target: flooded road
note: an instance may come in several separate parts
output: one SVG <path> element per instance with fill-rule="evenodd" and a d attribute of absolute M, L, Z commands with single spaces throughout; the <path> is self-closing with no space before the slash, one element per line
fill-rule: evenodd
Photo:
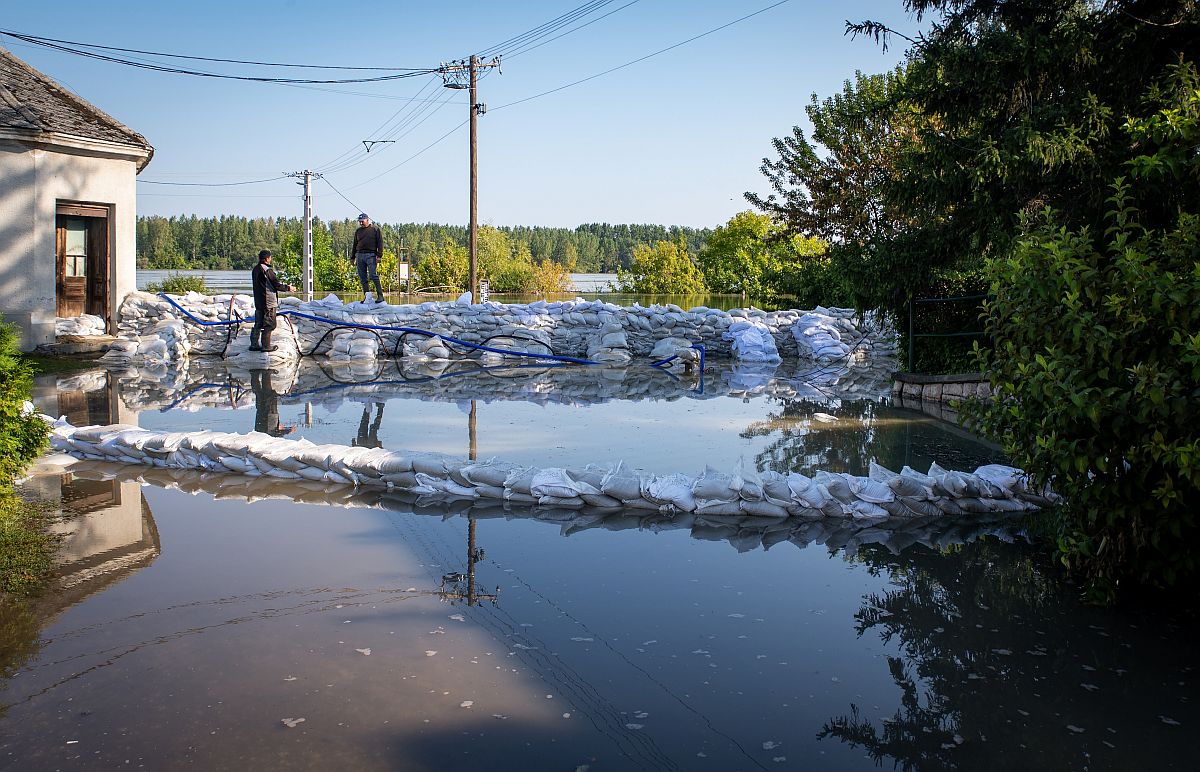
<path fill-rule="evenodd" d="M 43 474 L 32 479 L 33 493 L 75 514 L 64 523 L 64 590 L 42 600 L 37 630 L 8 623 L 0 707 L 0 769 L 114 768 L 468 770 L 1014 769 L 1192 769 L 1195 752 L 1186 733 L 1200 722 L 1195 700 L 1194 620 L 1086 608 L 1026 539 L 1021 521 L 950 520 L 863 530 L 741 518 L 724 523 L 643 514 L 592 520 L 548 509 L 485 511 L 343 491 L 312 492 L 296 502 L 275 489 L 223 487 L 212 480 L 91 463 L 68 475 Z M 320 441 L 470 453 L 525 462 L 571 464 L 622 459 L 647 469 L 695 471 L 705 465 L 863 472 L 871 459 L 895 469 L 937 462 L 966 470 L 1001 457 L 952 427 L 868 397 L 869 387 L 839 388 L 782 370 L 748 382 L 745 373 L 709 373 L 703 395 L 685 378 L 666 391 L 653 373 L 553 373 L 495 384 L 493 374 L 411 384 L 319 382 L 315 374 L 273 379 L 270 390 L 244 373 L 198 374 L 177 381 L 95 373 L 40 386 L 41 409 L 153 428 L 251 430 L 260 421 Z"/>

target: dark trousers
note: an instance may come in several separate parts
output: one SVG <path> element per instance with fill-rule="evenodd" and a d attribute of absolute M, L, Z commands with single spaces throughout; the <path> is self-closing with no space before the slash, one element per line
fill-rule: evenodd
<path fill-rule="evenodd" d="M 271 307 L 262 307 L 256 306 L 255 311 L 254 324 L 251 330 L 251 335 L 256 338 L 263 332 L 271 332 L 277 327 L 277 308 Z"/>
<path fill-rule="evenodd" d="M 369 289 L 369 281 L 373 282 L 380 300 L 382 300 L 383 294 L 377 271 L 378 256 L 370 252 L 358 252 L 355 257 L 356 267 L 362 290 L 365 294 Z"/>

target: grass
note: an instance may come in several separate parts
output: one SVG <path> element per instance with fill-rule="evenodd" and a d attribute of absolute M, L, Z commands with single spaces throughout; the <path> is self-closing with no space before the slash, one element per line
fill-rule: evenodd
<path fill-rule="evenodd" d="M 54 564 L 54 555 L 59 539 L 47 530 L 51 517 L 43 505 L 27 502 L 8 492 L 0 492 L 0 595 L 27 597 L 37 594 L 50 578 Z"/>

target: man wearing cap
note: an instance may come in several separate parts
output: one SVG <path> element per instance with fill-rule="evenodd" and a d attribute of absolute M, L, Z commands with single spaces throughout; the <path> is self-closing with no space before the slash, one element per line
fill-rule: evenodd
<path fill-rule="evenodd" d="M 272 331 L 276 328 L 276 315 L 279 304 L 278 291 L 295 291 L 295 286 L 283 284 L 278 278 L 272 266 L 272 252 L 264 249 L 258 255 L 258 263 L 252 270 L 251 274 L 255 313 L 254 324 L 251 329 L 249 350 L 270 352 L 279 349 L 271 344 Z"/>
<path fill-rule="evenodd" d="M 383 302 L 383 293 L 380 283 L 377 270 L 378 263 L 383 254 L 383 239 L 379 227 L 372 224 L 368 215 L 362 212 L 358 217 L 359 226 L 355 231 L 352 250 L 365 302 L 370 302 L 368 279 L 373 281 L 376 291 L 376 302 Z"/>

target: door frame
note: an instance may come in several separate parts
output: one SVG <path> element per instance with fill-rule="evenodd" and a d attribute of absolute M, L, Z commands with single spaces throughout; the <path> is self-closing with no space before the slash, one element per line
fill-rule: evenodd
<path fill-rule="evenodd" d="M 112 205 L 61 202 L 56 203 L 56 257 L 55 262 L 56 316 L 64 293 L 65 281 L 65 254 L 66 244 L 64 219 L 68 217 L 85 219 L 87 229 L 87 262 L 83 304 L 83 313 L 99 316 L 105 321 L 106 332 L 111 332 L 113 325 L 111 306 L 111 286 L 114 274 L 112 259 L 110 228 L 112 220 Z"/>

